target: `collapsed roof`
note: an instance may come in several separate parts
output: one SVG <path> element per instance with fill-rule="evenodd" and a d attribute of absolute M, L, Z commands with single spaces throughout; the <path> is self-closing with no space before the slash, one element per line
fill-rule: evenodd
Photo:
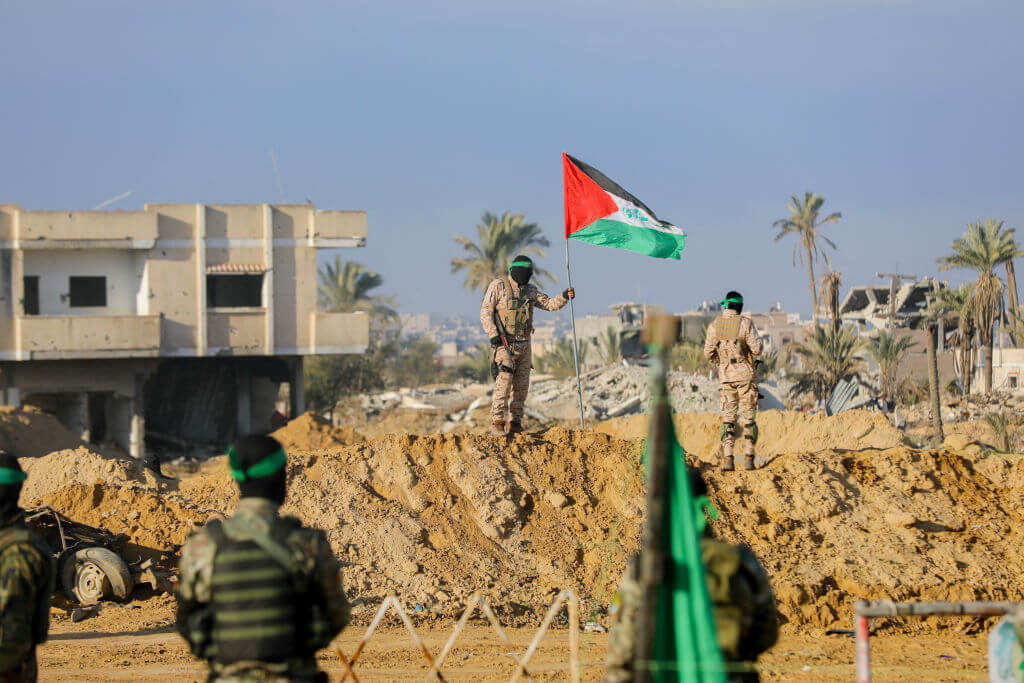
<path fill-rule="evenodd" d="M 876 286 L 864 286 L 851 288 L 840 307 L 840 315 L 846 322 L 868 323 L 877 328 L 885 327 L 888 323 L 890 315 L 890 286 L 884 284 Z M 895 326 L 917 329 L 920 325 L 923 312 L 927 304 L 928 295 L 946 287 L 935 278 L 926 278 L 919 282 L 902 284 L 896 289 L 895 300 Z"/>

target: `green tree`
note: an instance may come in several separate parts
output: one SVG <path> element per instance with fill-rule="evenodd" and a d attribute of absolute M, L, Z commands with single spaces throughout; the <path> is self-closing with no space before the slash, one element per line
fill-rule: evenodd
<path fill-rule="evenodd" d="M 456 375 L 460 378 L 483 383 L 490 382 L 491 363 L 493 355 L 492 348 L 489 343 L 484 342 L 480 344 L 469 353 L 456 369 Z"/>
<path fill-rule="evenodd" d="M 952 254 L 938 259 L 940 270 L 970 269 L 979 273 L 970 298 L 970 314 L 976 326 L 979 340 L 985 350 L 985 364 L 983 378 L 983 389 L 985 394 L 991 393 L 992 381 L 993 345 L 995 320 L 1002 313 L 1004 285 L 995 272 L 996 267 L 1005 264 L 1020 253 L 1013 228 L 1004 229 L 1002 220 L 986 219 L 982 221 L 967 224 L 967 230 L 952 243 Z"/>
<path fill-rule="evenodd" d="M 351 261 L 344 261 L 339 257 L 335 257 L 333 263 L 325 263 L 318 273 L 318 303 L 322 310 L 336 312 L 366 312 L 378 320 L 397 318 L 396 303 L 394 298 L 371 294 L 383 284 L 383 278 L 375 272 L 367 269 L 363 264 Z"/>
<path fill-rule="evenodd" d="M 836 332 L 831 328 L 823 328 L 819 326 L 813 328 L 804 343 L 795 343 L 790 346 L 790 353 L 800 361 L 800 369 L 790 375 L 794 383 L 789 393 L 794 397 L 804 393 L 809 393 L 818 401 L 827 399 L 840 381 L 853 377 L 862 369 L 863 364 L 856 354 L 864 344 L 853 328 L 845 327 Z"/>
<path fill-rule="evenodd" d="M 714 364 L 703 356 L 703 345 L 689 340 L 685 340 L 671 348 L 670 358 L 672 367 L 677 367 L 688 373 L 705 375 L 714 368 Z"/>
<path fill-rule="evenodd" d="M 878 336 L 873 339 L 867 348 L 868 352 L 880 366 L 880 388 L 884 397 L 890 400 L 895 397 L 898 386 L 898 372 L 899 366 L 906 352 L 917 345 L 910 336 L 899 336 L 884 329 L 878 331 Z"/>
<path fill-rule="evenodd" d="M 936 299 L 931 305 L 942 315 L 942 319 L 956 325 L 956 329 L 949 342 L 957 349 L 956 356 L 963 394 L 970 394 L 975 357 L 975 324 L 971 309 L 973 285 L 968 284 L 953 288 L 944 288 L 939 290 Z"/>
<path fill-rule="evenodd" d="M 536 357 L 537 367 L 542 372 L 563 379 L 575 374 L 575 365 L 573 351 L 573 340 L 567 336 L 557 340 L 549 351 L 542 356 Z"/>
<path fill-rule="evenodd" d="M 796 238 L 793 253 L 793 266 L 796 267 L 798 261 L 807 266 L 812 299 L 814 323 L 818 326 L 818 295 L 814 272 L 814 264 L 820 258 L 830 267 L 830 261 L 822 243 L 836 250 L 836 244 L 820 233 L 820 228 L 829 223 L 837 223 L 841 218 L 841 212 L 834 212 L 823 218 L 819 215 L 825 197 L 807 191 L 802 202 L 795 194 L 787 205 L 791 213 L 789 217 L 777 220 L 772 225 L 779 229 L 773 240 L 778 241 L 791 234 Z"/>
<path fill-rule="evenodd" d="M 485 289 L 492 280 L 503 275 L 512 258 L 520 254 L 543 259 L 550 243 L 537 224 L 525 222 L 523 214 L 506 212 L 500 217 L 486 211 L 476 227 L 477 233 L 476 241 L 467 236 L 458 236 L 453 239 L 462 247 L 463 255 L 451 259 L 451 274 L 465 271 L 464 288 L 470 291 Z M 535 265 L 534 278 L 555 280 L 553 275 Z"/>
<path fill-rule="evenodd" d="M 617 362 L 621 357 L 621 347 L 619 333 L 614 327 L 609 326 L 606 330 L 593 339 L 592 343 L 595 347 L 603 364 L 607 365 L 611 365 Z"/>

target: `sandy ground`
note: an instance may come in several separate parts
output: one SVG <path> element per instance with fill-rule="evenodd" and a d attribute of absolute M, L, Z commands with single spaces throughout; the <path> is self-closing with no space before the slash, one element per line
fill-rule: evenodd
<path fill-rule="evenodd" d="M 167 626 L 154 629 L 119 633 L 85 630 L 70 632 L 57 628 L 40 651 L 40 680 L 82 681 L 149 680 L 203 681 L 206 668 L 190 656 L 181 638 Z M 879 636 L 872 639 L 873 675 L 878 681 L 986 681 L 984 636 L 922 634 Z M 852 638 L 838 636 L 784 635 L 775 648 L 761 659 L 763 681 L 851 681 L 854 675 Z M 487 625 L 472 625 L 465 630 L 447 660 L 443 671 L 447 680 L 508 681 L 515 667 L 506 647 Z M 385 681 L 422 679 L 428 669 L 424 659 L 402 627 L 381 629 L 364 651 L 354 669 L 361 680 Z M 536 680 L 568 680 L 568 635 L 565 630 L 551 630 L 541 642 L 529 668 Z M 607 634 L 581 634 L 581 657 L 583 681 L 599 681 Z M 417 629 L 432 654 L 440 652 L 450 633 L 451 624 Z M 362 636 L 363 628 L 350 628 L 334 643 L 351 656 Z M 534 635 L 533 628 L 508 629 L 517 654 L 524 653 Z M 321 665 L 333 681 L 340 680 L 343 670 L 335 655 L 327 651 L 321 652 Z"/>

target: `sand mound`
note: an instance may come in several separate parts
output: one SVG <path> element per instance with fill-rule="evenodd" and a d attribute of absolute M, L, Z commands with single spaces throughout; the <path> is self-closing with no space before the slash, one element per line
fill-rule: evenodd
<path fill-rule="evenodd" d="M 4 449 L 20 458 L 35 458 L 60 450 L 81 448 L 88 445 L 59 422 L 57 418 L 34 407 L 16 408 L 12 406 L 0 406 L 0 448 Z"/>
<path fill-rule="evenodd" d="M 288 450 L 307 451 L 347 446 L 362 442 L 366 439 L 353 428 L 349 426 L 337 428 L 332 426 L 328 420 L 313 412 L 306 412 L 271 434 L 275 438 Z"/>
<path fill-rule="evenodd" d="M 904 437 L 881 413 L 859 410 L 847 411 L 832 417 L 816 414 L 773 410 L 758 413 L 757 420 L 759 430 L 758 453 L 765 459 L 788 453 L 811 453 L 831 449 L 891 448 L 903 444 Z M 688 452 L 703 457 L 715 451 L 718 445 L 721 416 L 713 413 L 683 413 L 674 415 L 678 438 Z M 606 421 L 597 425 L 594 430 L 625 439 L 643 438 L 647 430 L 647 416 L 636 415 Z"/>
<path fill-rule="evenodd" d="M 209 514 L 174 496 L 163 495 L 152 489 L 134 486 L 114 486 L 97 482 L 90 485 L 71 484 L 42 497 L 39 503 L 52 506 L 77 521 L 105 528 L 115 533 L 124 533 L 134 545 L 156 550 L 176 550 L 185 540 L 194 527 L 203 525 Z"/>
<path fill-rule="evenodd" d="M 28 475 L 21 494 L 21 501 L 35 501 L 70 484 L 90 484 L 98 482 L 114 485 L 138 484 L 153 488 L 157 485 L 153 474 L 141 466 L 137 460 L 110 457 L 96 453 L 83 446 L 72 450 L 61 450 L 42 457 L 18 459 L 21 465 Z"/>
<path fill-rule="evenodd" d="M 630 420 L 602 424 L 598 433 L 557 429 L 507 440 L 472 434 L 415 436 L 389 435 L 354 445 L 289 453 L 289 496 L 284 510 L 325 531 L 337 555 L 343 559 L 349 596 L 374 600 L 396 591 L 408 604 L 451 609 L 475 589 L 512 619 L 544 609 L 557 589 L 571 587 L 604 606 L 629 554 L 636 551 L 643 499 L 639 462 L 643 441 L 619 439 L 602 431 L 638 429 Z M 852 412 L 832 418 L 772 412 L 761 415 L 762 448 L 778 455 L 765 468 L 752 472 L 723 473 L 710 467 L 710 451 L 717 441 L 718 419 L 713 415 L 678 415 L 681 439 L 704 469 L 721 519 L 714 526 L 721 537 L 751 545 L 769 569 L 783 616 L 793 626 L 818 627 L 850 623 L 855 599 L 999 600 L 1024 598 L 1018 568 L 1024 560 L 1024 462 L 1020 456 L 993 453 L 979 446 L 922 450 L 906 446 L 881 415 Z M 141 547 L 172 548 L 214 509 L 231 513 L 238 495 L 221 457 L 179 483 L 177 493 L 160 492 L 127 464 L 81 450 L 29 461 L 29 466 L 63 468 L 39 497 L 76 518 L 127 534 Z"/>

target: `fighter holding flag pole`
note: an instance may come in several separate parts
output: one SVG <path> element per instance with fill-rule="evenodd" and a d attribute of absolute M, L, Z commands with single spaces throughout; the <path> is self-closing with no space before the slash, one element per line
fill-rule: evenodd
<path fill-rule="evenodd" d="M 677 227 L 661 220 L 640 200 L 593 167 L 563 152 L 563 167 L 567 282 L 571 291 L 569 248 L 569 238 L 597 245 L 629 250 L 657 258 L 680 259 L 687 235 Z M 584 426 L 583 400 L 578 357 L 574 310 L 570 299 L 570 313 L 572 325 L 574 359 L 579 400 L 580 427 Z"/>

